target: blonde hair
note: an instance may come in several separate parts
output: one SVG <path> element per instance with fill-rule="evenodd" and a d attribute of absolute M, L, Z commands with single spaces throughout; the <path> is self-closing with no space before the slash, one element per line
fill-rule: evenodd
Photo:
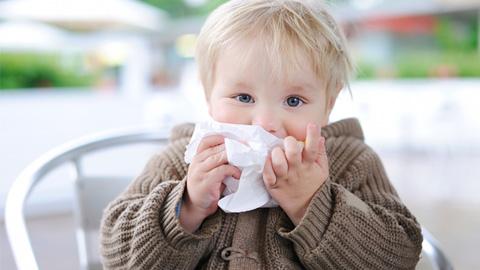
<path fill-rule="evenodd" d="M 196 51 L 196 56 L 200 78 L 208 100 L 208 94 L 214 83 L 215 65 L 221 52 L 243 38 L 254 37 L 262 39 L 268 57 L 272 67 L 272 71 L 278 75 L 285 72 L 294 65 L 305 65 L 305 63 L 299 63 L 298 53 L 305 53 L 311 61 L 312 69 L 318 76 L 326 81 L 327 97 L 338 94 L 338 90 L 345 86 L 349 88 L 349 79 L 353 70 L 352 62 L 346 47 L 345 37 L 335 21 L 323 5 L 319 4 L 320 0 L 307 1 L 295 0 L 232 0 L 220 6 L 210 14 L 202 28 L 197 40 Z"/>

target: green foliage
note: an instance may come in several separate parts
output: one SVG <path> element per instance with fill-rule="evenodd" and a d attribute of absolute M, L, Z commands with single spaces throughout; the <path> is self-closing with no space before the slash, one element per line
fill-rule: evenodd
<path fill-rule="evenodd" d="M 400 56 L 396 59 L 398 76 L 402 78 L 407 77 L 407 78 L 430 77 L 480 77 L 480 55 L 476 52 L 467 53 L 458 51 L 456 52 L 450 52 L 426 54 L 412 54 Z"/>
<path fill-rule="evenodd" d="M 355 70 L 356 74 L 355 74 L 357 79 L 370 79 L 375 77 L 375 67 L 371 64 L 370 64 L 365 61 L 361 61 L 356 65 Z"/>
<path fill-rule="evenodd" d="M 476 52 L 460 52 L 455 52 L 417 53 L 399 54 L 391 64 L 393 70 L 391 76 L 395 78 L 424 78 L 447 77 L 459 77 L 463 78 L 476 77 L 480 77 L 480 54 Z M 382 77 L 379 71 L 383 68 L 375 66 L 366 62 L 360 62 L 358 65 L 357 79 L 373 79 Z"/>
<path fill-rule="evenodd" d="M 141 0 L 147 3 L 157 7 L 167 12 L 171 16 L 175 18 L 183 17 L 196 16 L 203 16 L 208 14 L 214 9 L 220 5 L 226 2 L 228 0 L 207 0 L 204 4 L 197 6 L 192 6 L 188 5 L 185 1 L 177 0 Z"/>
<path fill-rule="evenodd" d="M 0 90 L 10 89 L 25 88 L 52 87 L 83 87 L 92 85 L 96 77 L 94 74 L 79 74 L 80 65 L 69 65 L 61 64 L 60 56 L 52 54 L 16 53 L 0 53 Z"/>
<path fill-rule="evenodd" d="M 475 51 L 478 45 L 478 23 L 475 18 L 474 18 L 467 22 L 460 23 L 453 20 L 448 17 L 439 17 L 435 29 L 434 34 L 436 39 L 439 46 L 442 51 Z"/>

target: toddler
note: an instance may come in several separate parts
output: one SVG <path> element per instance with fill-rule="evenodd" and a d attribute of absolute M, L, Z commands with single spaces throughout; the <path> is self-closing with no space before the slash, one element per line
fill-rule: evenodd
<path fill-rule="evenodd" d="M 329 116 L 339 92 L 348 86 L 352 66 L 343 35 L 334 19 L 318 1 L 282 0 L 232 0 L 219 7 L 209 16 L 198 37 L 196 59 L 211 118 L 222 123 L 257 125 L 283 140 L 283 145 L 274 148 L 267 158 L 263 173 L 263 181 L 269 194 L 278 203 L 278 207 L 257 209 L 240 213 L 226 213 L 217 207 L 225 186 L 222 181 L 227 177 L 240 178 L 241 171 L 228 163 L 223 136 L 215 135 L 203 138 L 190 165 L 184 163 L 184 153 L 194 128 L 194 124 L 184 124 L 173 128 L 169 147 L 151 159 L 144 170 L 121 195 L 108 206 L 104 213 L 101 231 L 101 246 L 104 268 L 112 269 L 414 269 L 421 251 L 422 237 L 420 227 L 415 218 L 402 203 L 387 177 L 379 157 L 365 144 L 361 127 L 357 119 L 346 119 L 329 124 Z"/>

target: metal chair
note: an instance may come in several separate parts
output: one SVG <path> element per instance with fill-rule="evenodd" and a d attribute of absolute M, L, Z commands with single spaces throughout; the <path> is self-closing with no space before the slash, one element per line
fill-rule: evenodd
<path fill-rule="evenodd" d="M 75 188 L 75 201 L 74 214 L 76 222 L 76 235 L 81 269 L 102 269 L 99 252 L 96 248 L 98 241 L 98 232 L 103 209 L 109 202 L 127 186 L 131 178 L 121 177 L 99 177 L 85 176 L 82 169 L 82 160 L 86 155 L 111 148 L 130 144 L 151 143 L 162 145 L 168 142 L 167 131 L 161 132 L 155 132 L 147 130 L 129 130 L 131 131 L 110 132 L 92 136 L 69 143 L 54 149 L 36 160 L 24 170 L 14 182 L 8 194 L 5 213 L 5 219 L 7 234 L 18 270 L 38 270 L 38 265 L 34 255 L 25 222 L 24 211 L 25 202 L 34 188 L 49 173 L 60 166 L 67 163 L 73 163 L 76 171 Z M 423 227 L 422 232 L 424 237 L 421 263 L 419 264 L 423 268 L 439 270 L 447 270 L 454 269 L 432 235 Z"/>

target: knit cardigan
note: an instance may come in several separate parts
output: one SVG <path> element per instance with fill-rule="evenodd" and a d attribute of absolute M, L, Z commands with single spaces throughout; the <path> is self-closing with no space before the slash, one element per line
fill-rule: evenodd
<path fill-rule="evenodd" d="M 184 153 L 194 128 L 194 124 L 183 124 L 173 129 L 169 145 L 161 152 L 153 156 L 143 171 L 104 211 L 101 227 L 101 251 L 104 269 L 414 269 L 420 255 L 422 240 L 421 229 L 415 218 L 402 203 L 387 176 L 378 155 L 364 143 L 363 132 L 357 119 L 351 118 L 332 123 L 322 128 L 322 134 L 326 139 L 326 148 L 329 164 L 329 178 L 314 195 L 302 220 L 295 227 L 281 208 L 262 208 L 242 213 L 225 213 L 220 209 L 214 214 L 206 218 L 198 230 L 191 234 L 181 227 L 176 211 L 186 187 L 186 177 L 188 166 L 184 161 Z"/>

